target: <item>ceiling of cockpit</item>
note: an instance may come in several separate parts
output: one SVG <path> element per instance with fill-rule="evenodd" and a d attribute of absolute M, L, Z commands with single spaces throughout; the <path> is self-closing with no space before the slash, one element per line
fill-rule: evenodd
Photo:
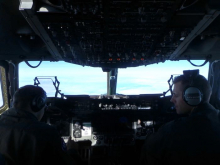
<path fill-rule="evenodd" d="M 23 61 L 24 60 L 41 60 L 56 61 L 60 60 L 81 65 L 83 65 L 106 68 L 117 68 L 132 67 L 161 62 L 166 60 L 193 59 L 205 59 L 211 56 L 213 60 L 218 58 L 220 40 L 219 36 L 220 28 L 220 1 L 216 0 L 116 0 L 15 0 L 0 0 L 0 59 L 5 60 Z"/>

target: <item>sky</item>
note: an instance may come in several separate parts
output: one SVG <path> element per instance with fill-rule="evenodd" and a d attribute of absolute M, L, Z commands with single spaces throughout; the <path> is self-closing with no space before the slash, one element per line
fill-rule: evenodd
<path fill-rule="evenodd" d="M 39 79 L 41 83 L 40 85 L 44 88 L 48 96 L 54 96 L 55 92 L 55 89 L 52 83 L 52 79 L 54 81 L 54 76 L 56 76 L 60 83 L 59 90 L 66 95 L 99 95 L 107 93 L 107 73 L 103 72 L 101 68 L 85 67 L 78 65 L 62 62 L 44 62 L 37 68 L 31 68 L 23 62 L 19 64 L 19 87 L 29 84 L 34 84 L 34 78 L 37 76 L 46 76 L 51 79 Z M 146 66 L 135 67 L 123 69 L 119 69 L 118 73 L 117 94 L 131 95 L 142 94 L 162 93 L 170 89 L 167 82 L 171 75 L 178 75 L 182 74 L 184 70 L 200 69 L 200 73 L 206 77 L 208 76 L 208 63 L 203 67 L 195 67 L 191 65 L 188 61 L 167 61 L 163 63 L 154 64 L 144 67 Z M 191 61 L 198 65 L 202 64 L 205 61 Z M 30 62 L 31 65 L 37 65 L 39 62 Z"/>
<path fill-rule="evenodd" d="M 167 62 L 145 66 L 147 67 L 143 66 L 136 68 L 119 69 L 118 85 L 119 89 L 118 93 L 129 94 L 145 94 L 162 93 L 168 90 L 169 89 L 168 80 L 170 79 L 171 75 L 177 76 L 178 75 L 183 74 L 183 70 L 187 70 L 200 69 L 200 74 L 204 75 L 207 79 L 208 75 L 208 64 L 201 68 L 195 67 L 191 65 L 188 61 L 180 61 L 182 62 L 174 61 L 167 61 Z M 201 64 L 201 61 L 194 61 L 194 63 Z"/>
<path fill-rule="evenodd" d="M 30 68 L 25 62 L 19 63 L 19 87 L 26 85 L 33 85 L 35 77 L 38 77 L 40 81 L 40 85 L 47 92 L 47 96 L 51 97 L 55 96 L 55 89 L 52 82 L 55 82 L 55 75 L 60 83 L 59 90 L 65 95 L 99 95 L 107 93 L 107 73 L 103 72 L 101 68 L 90 67 L 86 66 L 85 67 L 60 61 L 61 62 L 42 62 L 38 68 Z M 167 61 L 163 63 L 153 64 L 148 66 L 144 66 L 121 69 L 118 69 L 117 90 L 117 94 L 131 95 L 146 94 L 162 93 L 168 90 L 169 86 L 167 82 L 170 78 L 171 75 L 179 75 L 183 73 L 183 70 L 188 70 L 199 69 L 201 74 L 208 78 L 208 73 L 209 63 L 202 67 L 195 67 L 191 65 L 188 61 Z M 200 65 L 205 61 L 191 61 L 195 64 Z M 4 105 L 3 104 L 2 95 L 0 95 L 0 106 Z M 38 64 L 40 62 L 28 62 L 33 66 Z M 0 93 L 2 93 L 1 88 L 0 89 Z M 168 96 L 171 93 L 167 93 Z"/>

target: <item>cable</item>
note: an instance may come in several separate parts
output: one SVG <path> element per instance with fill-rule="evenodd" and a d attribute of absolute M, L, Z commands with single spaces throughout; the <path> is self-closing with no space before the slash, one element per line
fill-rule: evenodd
<path fill-rule="evenodd" d="M 25 62 L 29 67 L 33 68 L 37 68 L 37 67 L 41 65 L 39 64 L 41 64 L 43 60 L 41 60 L 38 65 L 34 66 L 30 65 L 28 61 L 25 61 Z"/>
<path fill-rule="evenodd" d="M 14 66 L 14 68 L 16 68 L 15 64 L 10 60 L 6 60 L 6 61 Z"/>
<path fill-rule="evenodd" d="M 14 67 L 14 74 L 13 72 L 14 76 L 13 74 L 14 79 L 13 77 L 14 81 L 17 77 L 15 77 L 15 71 L 16 67 L 14 63 L 10 60 L 8 61 L 6 61 Z"/>
<path fill-rule="evenodd" d="M 208 61 L 209 63 L 210 58 L 211 60 L 212 55 L 208 55 L 207 57 L 206 55 L 206 59 L 204 63 L 200 65 L 193 64 L 190 59 L 190 57 L 186 57 L 187 61 L 192 65 L 196 67 L 200 67 L 204 66 Z"/>
<path fill-rule="evenodd" d="M 211 87 L 213 90 L 214 82 L 214 76 L 213 65 L 215 62 L 216 61 L 212 62 L 211 66 L 211 70 L 210 75 L 212 80 L 211 83 L 212 81 Z"/>
<path fill-rule="evenodd" d="M 213 89 L 215 77 L 214 79 L 214 72 L 213 67 L 214 63 L 220 62 L 218 61 L 220 60 L 215 60 L 215 61 L 211 63 L 211 70 L 210 75 L 212 80 L 211 83 L 212 81 L 211 88 Z"/>
<path fill-rule="evenodd" d="M 203 64 L 199 65 L 197 65 L 193 64 L 190 60 L 187 60 L 190 64 L 196 67 L 202 67 L 203 66 L 208 62 L 210 61 L 206 59 L 206 60 Z"/>
<path fill-rule="evenodd" d="M 184 7 L 184 3 L 185 4 L 187 0 L 185 0 L 179 10 L 182 10 L 189 7 L 193 5 L 197 2 L 200 0 L 196 0 L 189 5 Z"/>

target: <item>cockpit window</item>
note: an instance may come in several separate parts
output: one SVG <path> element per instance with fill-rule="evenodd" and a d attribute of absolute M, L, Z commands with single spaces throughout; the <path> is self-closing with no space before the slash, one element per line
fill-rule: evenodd
<path fill-rule="evenodd" d="M 66 95 L 98 95 L 107 93 L 107 89 L 106 85 L 107 83 L 107 79 L 106 72 L 103 72 L 101 68 L 98 68 L 76 65 L 64 62 L 50 62 L 46 61 L 42 62 L 40 66 L 36 68 L 31 68 L 27 66 L 25 62 L 19 63 L 19 87 L 29 84 L 34 85 L 34 81 L 35 77 L 39 77 L 40 84 L 39 86 L 43 87 L 47 93 L 47 96 L 51 97 L 55 96 L 55 89 L 53 85 L 55 75 L 60 83 L 59 88 L 60 92 Z M 30 62 L 31 65 L 36 65 L 40 62 Z"/>
<path fill-rule="evenodd" d="M 204 77 L 208 78 L 209 64 L 210 63 L 208 63 L 202 67 L 195 67 L 191 65 L 188 61 L 184 60 L 181 61 L 167 61 L 163 63 L 154 64 L 146 66 L 147 67 L 143 66 L 133 68 L 119 69 L 118 72 L 117 93 L 120 94 L 129 95 L 129 94 L 133 95 L 142 94 L 150 94 L 161 93 L 165 92 L 169 89 L 168 80 L 170 79 L 171 75 L 178 75 L 183 74 L 183 70 L 190 70 L 199 69 L 201 75 L 206 76 Z M 205 61 L 199 60 L 195 60 L 191 62 L 197 65 L 200 65 Z M 170 92 L 166 94 L 170 96 Z"/>
<path fill-rule="evenodd" d="M 55 81 L 55 76 L 60 83 L 59 88 L 64 95 L 96 95 L 107 94 L 107 72 L 103 72 L 101 68 L 87 67 L 86 65 L 85 67 L 64 62 L 43 62 L 39 67 L 35 68 L 31 68 L 23 62 L 19 64 L 19 87 L 29 84 L 33 84 L 36 76 L 40 82 L 40 86 L 46 90 L 48 96 L 51 97 L 55 96 L 55 89 L 53 85 Z M 169 86 L 167 82 L 171 75 L 178 75 L 183 73 L 183 70 L 199 69 L 201 74 L 208 78 L 208 70 L 209 66 L 208 62 L 205 66 L 197 68 L 193 66 L 187 61 L 165 61 L 167 62 L 144 66 L 122 69 L 118 69 L 117 88 L 116 93 L 119 94 L 129 95 L 148 94 L 162 93 L 168 90 Z M 199 66 L 203 61 L 198 61 L 191 61 Z M 33 65 L 37 65 L 39 62 L 29 62 Z"/>

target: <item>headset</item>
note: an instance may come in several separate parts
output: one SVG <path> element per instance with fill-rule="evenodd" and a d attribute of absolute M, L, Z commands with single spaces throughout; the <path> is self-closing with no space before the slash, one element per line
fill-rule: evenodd
<path fill-rule="evenodd" d="M 189 80 L 189 84 L 183 91 L 183 99 L 188 105 L 193 106 L 198 106 L 201 102 L 202 104 L 203 98 L 203 94 L 199 88 L 194 84 L 194 81 L 199 74 L 199 70 L 198 69 L 196 70 L 187 70 L 183 71 L 183 75 Z"/>
<path fill-rule="evenodd" d="M 30 104 L 32 111 L 37 112 L 41 110 L 46 104 L 46 97 L 47 99 L 45 92 L 44 94 L 35 96 L 32 100 L 31 102 L 31 106 Z"/>

